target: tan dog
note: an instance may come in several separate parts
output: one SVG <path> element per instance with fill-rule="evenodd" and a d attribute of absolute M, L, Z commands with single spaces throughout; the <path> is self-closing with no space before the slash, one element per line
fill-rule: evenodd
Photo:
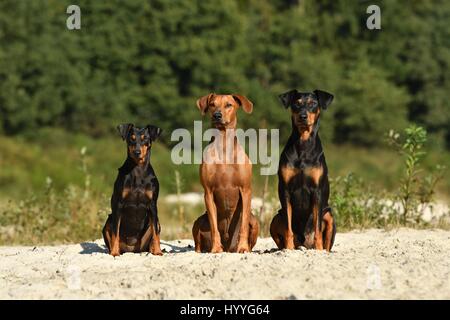
<path fill-rule="evenodd" d="M 219 253 L 224 251 L 241 253 L 250 252 L 256 243 L 259 230 L 258 220 L 251 213 L 251 195 L 252 163 L 239 143 L 235 134 L 238 107 L 242 107 L 246 113 L 252 113 L 253 105 L 246 97 L 239 95 L 217 95 L 212 93 L 197 100 L 197 106 L 203 115 L 208 113 L 211 118 L 213 127 L 218 129 L 218 133 L 211 141 L 205 150 L 200 170 L 200 177 L 204 190 L 206 213 L 199 217 L 195 222 L 192 230 L 195 243 L 195 252 L 204 252 Z"/>

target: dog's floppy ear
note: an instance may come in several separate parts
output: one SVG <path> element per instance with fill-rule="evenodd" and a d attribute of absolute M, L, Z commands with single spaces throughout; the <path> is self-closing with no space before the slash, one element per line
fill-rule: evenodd
<path fill-rule="evenodd" d="M 211 99 L 214 95 L 214 93 L 210 93 L 210 94 L 204 96 L 200 98 L 196 101 L 196 104 L 200 111 L 203 116 L 207 111 L 207 109 L 211 100 Z"/>
<path fill-rule="evenodd" d="M 125 123 L 127 124 L 121 124 L 117 126 L 117 130 L 118 130 L 123 140 L 127 140 L 126 139 L 130 131 L 133 127 L 134 125 L 130 123 Z"/>
<path fill-rule="evenodd" d="M 253 104 L 247 97 L 240 95 L 232 95 L 233 97 L 236 101 L 243 109 L 246 113 L 251 113 L 253 109 Z"/>
<path fill-rule="evenodd" d="M 325 110 L 330 105 L 333 100 L 334 96 L 331 94 L 327 92 L 319 90 L 314 90 L 314 94 L 315 94 L 318 100 L 320 108 L 324 109 Z"/>
<path fill-rule="evenodd" d="M 298 92 L 296 89 L 292 89 L 294 90 L 291 90 L 279 95 L 278 97 L 283 106 L 286 108 L 290 107 Z"/>
<path fill-rule="evenodd" d="M 161 134 L 162 133 L 162 129 L 156 126 L 151 125 L 147 125 L 146 127 L 149 133 L 150 137 L 152 141 L 156 140 Z"/>

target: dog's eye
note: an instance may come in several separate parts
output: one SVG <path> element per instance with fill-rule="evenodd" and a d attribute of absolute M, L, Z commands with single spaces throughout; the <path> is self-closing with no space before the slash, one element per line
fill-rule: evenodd
<path fill-rule="evenodd" d="M 318 104 L 316 101 L 312 101 L 308 103 L 308 108 L 312 110 L 315 110 L 317 108 Z"/>
<path fill-rule="evenodd" d="M 232 107 L 232 104 L 231 103 L 227 103 L 226 106 L 226 108 L 228 108 Z"/>

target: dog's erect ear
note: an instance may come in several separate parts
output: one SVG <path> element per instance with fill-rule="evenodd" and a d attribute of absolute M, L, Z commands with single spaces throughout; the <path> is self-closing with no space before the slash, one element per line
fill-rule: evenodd
<path fill-rule="evenodd" d="M 251 113 L 253 109 L 253 104 L 247 97 L 240 95 L 232 95 L 235 100 L 243 109 L 246 113 Z"/>
<path fill-rule="evenodd" d="M 211 93 L 198 99 L 196 103 L 197 106 L 201 112 L 202 115 L 204 115 L 207 111 L 209 104 L 211 100 L 214 95 L 214 93 Z"/>
<path fill-rule="evenodd" d="M 298 92 L 296 89 L 294 89 L 279 95 L 278 97 L 285 108 L 289 108 L 290 107 Z"/>
<path fill-rule="evenodd" d="M 326 110 L 333 100 L 334 96 L 331 94 L 327 92 L 319 90 L 314 90 L 314 94 L 315 94 L 318 100 L 320 108 Z"/>
<path fill-rule="evenodd" d="M 117 126 L 117 130 L 118 130 L 123 140 L 127 140 L 126 139 L 130 131 L 133 127 L 134 125 L 130 123 L 125 123 L 127 124 L 121 124 Z"/>
<path fill-rule="evenodd" d="M 149 133 L 150 137 L 151 140 L 153 141 L 157 139 L 161 134 L 162 133 L 162 129 L 158 127 L 151 125 L 147 125 L 146 127 Z"/>

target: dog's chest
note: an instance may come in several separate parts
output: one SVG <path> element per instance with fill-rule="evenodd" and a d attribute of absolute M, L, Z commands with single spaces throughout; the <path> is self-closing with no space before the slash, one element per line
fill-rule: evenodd
<path fill-rule="evenodd" d="M 287 165 L 280 168 L 279 177 L 283 182 L 284 186 L 290 193 L 307 192 L 318 187 L 322 177 L 323 173 L 323 167 L 319 164 L 320 165 L 296 166 L 291 166 Z"/>
<path fill-rule="evenodd" d="M 151 178 L 130 174 L 125 177 L 122 190 L 121 199 L 119 202 L 119 210 L 121 211 L 122 219 L 122 224 L 121 231 L 126 235 L 134 235 L 144 228 L 148 220 L 151 202 L 153 199 L 153 189 Z"/>
<path fill-rule="evenodd" d="M 150 176 L 146 176 L 133 174 L 130 174 L 125 177 L 121 196 L 122 202 L 124 206 L 133 207 L 133 206 L 137 207 L 148 206 L 153 199 L 153 193 L 154 187 Z"/>
<path fill-rule="evenodd" d="M 248 177 L 251 176 L 251 167 L 243 165 L 219 164 L 203 164 L 201 169 L 201 173 L 204 178 L 203 180 L 205 184 L 213 189 L 226 189 L 245 186 L 248 182 Z"/>
<path fill-rule="evenodd" d="M 209 144 L 205 149 L 203 156 L 203 163 L 208 164 L 214 164 L 218 165 L 223 164 L 232 165 L 236 164 L 247 165 L 252 164 L 244 149 L 239 143 L 225 140 L 225 141 L 218 140 Z"/>

